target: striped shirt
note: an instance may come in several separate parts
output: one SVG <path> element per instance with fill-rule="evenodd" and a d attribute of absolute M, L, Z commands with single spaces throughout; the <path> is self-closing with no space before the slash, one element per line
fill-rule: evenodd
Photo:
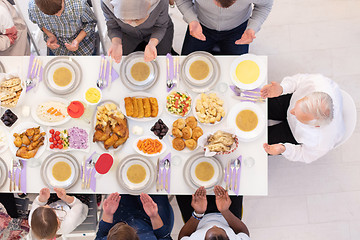
<path fill-rule="evenodd" d="M 60 16 L 44 14 L 35 4 L 34 0 L 29 0 L 29 7 L 28 11 L 30 20 L 39 26 L 40 29 L 45 28 L 55 35 L 58 41 L 60 47 L 52 50 L 55 55 L 92 55 L 95 47 L 95 28 L 97 20 L 86 0 L 64 0 L 64 10 Z M 74 51 L 70 51 L 65 47 L 65 43 L 71 44 L 73 40 L 77 37 L 81 30 L 85 31 L 87 35 L 79 44 L 78 50 Z M 44 40 L 47 41 L 48 37 L 44 32 Z"/>

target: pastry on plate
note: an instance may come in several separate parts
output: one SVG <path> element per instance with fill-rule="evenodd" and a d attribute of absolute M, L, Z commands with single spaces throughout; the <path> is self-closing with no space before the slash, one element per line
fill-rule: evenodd
<path fill-rule="evenodd" d="M 196 149 L 197 145 L 197 141 L 196 141 L 193 139 L 187 139 L 189 140 L 185 140 L 185 143 L 186 147 L 190 149 L 191 150 L 192 150 Z"/>
<path fill-rule="evenodd" d="M 132 99 L 129 97 L 127 97 L 123 100 L 125 101 L 125 105 L 126 115 L 130 117 L 133 115 L 133 106 Z"/>
<path fill-rule="evenodd" d="M 181 138 L 183 135 L 182 131 L 178 128 L 174 127 L 173 127 L 172 131 L 172 135 L 175 137 Z"/>
<path fill-rule="evenodd" d="M 190 116 L 188 117 L 187 117 L 185 121 L 187 126 L 188 126 L 192 129 L 194 129 L 197 125 L 197 121 L 195 117 L 194 116 Z"/>
<path fill-rule="evenodd" d="M 184 149 L 186 145 L 185 144 L 184 140 L 181 138 L 174 138 L 172 142 L 173 146 L 174 149 L 180 151 Z"/>
<path fill-rule="evenodd" d="M 192 131 L 192 137 L 195 141 L 196 140 L 203 135 L 203 130 L 199 127 L 195 127 Z"/>
<path fill-rule="evenodd" d="M 191 139 L 192 135 L 192 129 L 188 126 L 186 126 L 186 127 L 182 129 L 182 132 L 183 136 L 182 136 L 185 140 L 187 139 Z"/>
<path fill-rule="evenodd" d="M 147 117 L 151 117 L 151 107 L 149 98 L 144 98 L 142 99 L 143 103 L 144 111 L 144 116 Z"/>
<path fill-rule="evenodd" d="M 178 120 L 174 121 L 173 126 L 175 128 L 177 128 L 181 130 L 186 126 L 186 123 L 184 119 L 180 118 L 181 119 L 176 119 Z"/>

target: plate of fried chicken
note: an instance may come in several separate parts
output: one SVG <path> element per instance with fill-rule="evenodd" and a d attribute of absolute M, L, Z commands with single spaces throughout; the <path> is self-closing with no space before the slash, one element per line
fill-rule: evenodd
<path fill-rule="evenodd" d="M 11 133 L 11 137 L 9 137 L 10 141 L 11 141 L 9 145 L 12 152 L 18 157 L 24 159 L 38 158 L 44 153 L 46 146 L 47 141 L 46 140 L 46 135 L 44 129 L 39 126 L 38 124 L 30 122 L 24 122 L 16 126 Z"/>
<path fill-rule="evenodd" d="M 120 146 L 124 144 L 129 137 L 129 130 L 126 117 L 124 115 L 121 111 L 119 107 L 115 102 L 111 101 L 105 101 L 98 104 L 97 109 L 95 115 L 95 124 L 94 129 L 93 142 L 98 142 L 105 150 L 109 150 L 112 146 L 113 149 L 119 149 Z"/>

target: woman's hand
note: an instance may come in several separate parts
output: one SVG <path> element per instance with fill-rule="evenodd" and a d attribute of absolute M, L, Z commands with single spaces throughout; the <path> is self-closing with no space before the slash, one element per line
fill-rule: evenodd
<path fill-rule="evenodd" d="M 146 213 L 150 218 L 154 218 L 154 217 L 158 216 L 158 207 L 157 205 L 149 195 L 144 193 L 141 193 L 140 198 L 141 201 L 143 206 L 144 210 Z"/>
<path fill-rule="evenodd" d="M 229 196 L 227 191 L 223 188 L 220 186 L 215 186 L 214 191 L 216 198 L 216 205 L 219 212 L 223 212 L 229 210 L 229 208 L 231 204 L 231 200 Z"/>
<path fill-rule="evenodd" d="M 149 62 L 147 61 L 151 61 L 155 59 L 156 59 L 157 55 L 157 51 L 156 46 L 158 45 L 159 41 L 159 40 L 155 38 L 151 38 L 145 49 L 144 54 L 144 61 Z"/>
<path fill-rule="evenodd" d="M 116 37 L 112 39 L 112 43 L 108 52 L 108 56 L 110 56 L 114 59 L 116 63 L 120 63 L 122 56 L 123 52 L 121 39 Z"/>
<path fill-rule="evenodd" d="M 205 212 L 207 208 L 207 202 L 206 193 L 206 189 L 202 186 L 196 190 L 195 194 L 192 195 L 192 200 L 191 205 L 196 213 L 201 214 L 205 213 Z"/>
<path fill-rule="evenodd" d="M 46 203 L 48 200 L 50 196 L 50 190 L 47 188 L 43 188 L 40 190 L 39 197 L 39 201 L 43 203 Z"/>

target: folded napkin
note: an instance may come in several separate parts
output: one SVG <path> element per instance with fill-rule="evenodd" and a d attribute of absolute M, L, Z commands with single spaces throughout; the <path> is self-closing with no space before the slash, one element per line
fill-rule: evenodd
<path fill-rule="evenodd" d="M 31 76 L 31 71 L 33 63 L 35 59 L 35 56 L 32 54 L 31 53 L 29 60 L 29 64 L 27 76 L 27 79 L 31 78 L 29 77 L 35 78 L 36 74 L 37 76 L 37 72 L 38 71 L 34 70 L 32 75 Z M 43 77 L 43 67 L 42 65 L 40 69 L 39 82 L 36 84 L 38 84 L 42 81 Z M 26 91 L 27 92 L 29 91 L 37 85 L 30 85 L 32 86 L 27 86 Z"/>

